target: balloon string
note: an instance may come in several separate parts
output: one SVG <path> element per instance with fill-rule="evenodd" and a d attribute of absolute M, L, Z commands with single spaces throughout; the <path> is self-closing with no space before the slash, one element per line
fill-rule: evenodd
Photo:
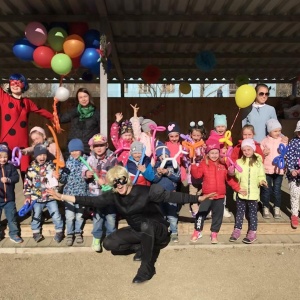
<path fill-rule="evenodd" d="M 235 123 L 240 111 L 240 107 L 236 115 L 232 125 L 230 129 L 230 131 L 231 131 Z"/>
<path fill-rule="evenodd" d="M 61 75 L 60 78 L 59 86 L 61 87 L 62 85 L 63 80 L 64 76 L 65 75 Z"/>
<path fill-rule="evenodd" d="M 57 105 L 58 101 L 54 96 L 53 111 L 53 118 L 52 122 L 53 126 L 57 133 L 61 133 L 63 130 L 60 125 L 60 124 L 57 111 Z M 60 77 L 60 81 L 59 85 L 61 88 L 64 76 L 65 75 L 61 75 Z"/>

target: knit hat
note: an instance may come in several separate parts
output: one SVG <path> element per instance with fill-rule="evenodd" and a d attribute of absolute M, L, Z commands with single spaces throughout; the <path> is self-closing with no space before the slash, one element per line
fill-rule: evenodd
<path fill-rule="evenodd" d="M 33 127 L 30 131 L 30 135 L 35 131 L 36 131 L 42 134 L 43 138 L 46 138 L 45 130 L 43 128 L 37 126 Z"/>
<path fill-rule="evenodd" d="M 133 133 L 132 123 L 128 120 L 126 120 L 122 122 L 120 126 L 120 133 L 121 135 L 125 133 Z"/>
<path fill-rule="evenodd" d="M 89 140 L 88 145 L 91 146 L 102 144 L 108 143 L 107 142 L 107 137 L 105 136 L 100 133 L 98 134 L 96 134 Z"/>
<path fill-rule="evenodd" d="M 141 142 L 137 141 L 136 141 L 132 143 L 130 147 L 130 153 L 132 154 L 137 153 L 141 153 L 143 152 L 143 148 L 144 146 Z"/>
<path fill-rule="evenodd" d="M 83 142 L 79 139 L 72 139 L 68 144 L 68 148 L 69 152 L 78 151 L 84 152 L 84 147 Z"/>
<path fill-rule="evenodd" d="M 145 132 L 150 132 L 151 130 L 149 126 L 150 125 L 152 124 L 156 126 L 158 125 L 152 120 L 150 119 L 144 119 L 141 124 L 142 131 Z"/>
<path fill-rule="evenodd" d="M 214 140 L 209 140 L 209 138 L 206 142 L 206 147 L 205 152 L 206 154 L 210 152 L 209 151 L 216 149 L 220 151 L 220 146 L 219 142 Z"/>
<path fill-rule="evenodd" d="M 175 122 L 169 122 L 168 126 L 167 127 L 167 132 L 168 136 L 169 134 L 174 132 L 175 133 L 180 133 L 180 129 L 179 125 Z"/>
<path fill-rule="evenodd" d="M 253 150 L 254 151 L 256 150 L 256 146 L 254 140 L 249 138 L 245 139 L 244 139 L 241 144 L 241 149 L 246 146 L 250 146 Z"/>
<path fill-rule="evenodd" d="M 34 150 L 34 158 L 35 158 L 40 155 L 42 154 L 46 154 L 47 156 L 47 147 L 43 144 L 40 143 L 40 144 L 35 145 Z"/>
<path fill-rule="evenodd" d="M 6 147 L 8 146 L 4 144 L 0 144 L 0 152 L 3 152 L 8 153 L 9 151 L 8 147 Z"/>
<path fill-rule="evenodd" d="M 167 154 L 170 158 L 170 152 L 167 146 L 162 143 L 163 142 L 158 142 L 155 150 L 156 152 L 156 156 L 159 157 L 162 155 Z"/>
<path fill-rule="evenodd" d="M 300 121 L 298 121 L 294 132 L 299 132 L 300 130 Z"/>
<path fill-rule="evenodd" d="M 225 126 L 227 129 L 227 120 L 226 115 L 222 114 L 223 115 L 214 114 L 214 128 L 218 126 Z"/>
<path fill-rule="evenodd" d="M 274 119 L 269 119 L 266 124 L 267 125 L 267 129 L 268 133 L 269 133 L 274 130 L 277 129 L 282 129 L 282 127 L 278 120 Z"/>

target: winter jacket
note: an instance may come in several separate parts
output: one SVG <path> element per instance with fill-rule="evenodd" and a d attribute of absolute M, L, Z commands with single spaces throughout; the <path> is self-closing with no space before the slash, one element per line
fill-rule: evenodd
<path fill-rule="evenodd" d="M 258 159 L 256 163 L 249 167 L 249 158 L 246 158 L 245 163 L 241 158 L 237 160 L 237 164 L 241 167 L 243 171 L 241 173 L 235 170 L 235 176 L 237 179 L 241 188 L 247 190 L 247 195 L 245 196 L 239 194 L 238 197 L 244 200 L 255 200 L 259 201 L 260 195 L 260 183 L 262 180 L 266 181 L 266 177 L 262 160 L 261 155 L 255 154 Z"/>
<path fill-rule="evenodd" d="M 15 201 L 15 185 L 19 180 L 19 175 L 16 167 L 9 163 L 5 163 L 7 164 L 1 165 L 1 175 L 0 177 L 5 177 L 9 178 L 7 183 L 2 183 L 0 180 L 0 203 L 12 201 Z"/>
<path fill-rule="evenodd" d="M 243 140 L 239 140 L 237 145 L 234 147 L 232 153 L 231 158 L 235 163 L 237 160 L 237 159 L 241 158 L 243 154 L 241 148 L 241 144 Z M 256 147 L 255 153 L 259 154 L 262 158 L 264 161 L 264 156 L 259 143 L 255 141 L 254 140 Z"/>
<path fill-rule="evenodd" d="M 297 176 L 292 176 L 291 172 L 295 170 L 299 171 L 300 169 L 300 139 L 297 135 L 297 137 L 295 137 L 289 142 L 288 149 L 286 157 L 287 173 L 287 177 L 289 182 L 293 181 L 299 183 L 300 183 L 300 176 L 299 172 Z"/>
<path fill-rule="evenodd" d="M 216 192 L 216 196 L 214 196 L 214 199 L 220 199 L 225 197 L 226 193 L 226 186 L 225 181 L 232 187 L 234 191 L 239 191 L 240 187 L 235 178 L 228 175 L 228 171 L 226 165 L 222 164 L 218 162 L 214 162 L 208 159 L 205 159 L 200 162 L 199 166 L 192 164 L 191 167 L 191 175 L 196 178 L 203 178 L 203 182 L 202 189 L 203 194 L 207 194 Z"/>

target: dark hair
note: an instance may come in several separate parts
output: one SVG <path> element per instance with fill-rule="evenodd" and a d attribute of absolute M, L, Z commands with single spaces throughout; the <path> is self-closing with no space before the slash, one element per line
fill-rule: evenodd
<path fill-rule="evenodd" d="M 14 80 L 18 80 L 22 82 L 23 84 L 24 82 L 24 86 L 21 91 L 22 91 L 22 93 L 28 90 L 29 88 L 28 82 L 27 81 L 24 75 L 17 73 L 13 74 L 11 74 L 9 78 L 9 81 Z M 8 90 L 8 92 L 11 94 L 12 93 L 10 88 L 10 84 Z"/>
<path fill-rule="evenodd" d="M 266 84 L 262 83 L 258 83 L 255 88 L 256 92 L 258 92 L 259 87 L 264 87 L 268 89 L 269 91 L 271 88 L 272 87 L 268 87 Z"/>
<path fill-rule="evenodd" d="M 89 95 L 89 104 L 95 107 L 95 105 L 92 97 L 89 91 L 85 88 L 79 88 L 76 93 L 76 98 L 78 102 L 78 94 L 81 92 L 85 93 Z"/>
<path fill-rule="evenodd" d="M 202 139 L 205 140 L 207 139 L 207 132 L 204 126 L 204 125 L 203 121 L 198 121 L 197 125 L 194 121 L 191 121 L 190 123 L 189 134 L 193 134 L 192 133 L 194 130 L 199 131 L 202 135 Z"/>

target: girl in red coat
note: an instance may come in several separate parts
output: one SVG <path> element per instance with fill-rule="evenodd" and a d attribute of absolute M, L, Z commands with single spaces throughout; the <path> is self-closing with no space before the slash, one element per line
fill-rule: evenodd
<path fill-rule="evenodd" d="M 246 191 L 241 189 L 239 185 L 235 179 L 227 174 L 228 172 L 227 168 L 225 164 L 220 163 L 220 145 L 217 141 L 207 140 L 206 145 L 206 156 L 198 166 L 193 163 L 191 166 L 191 173 L 194 178 L 203 178 L 202 191 L 203 194 L 216 193 L 213 199 L 207 199 L 201 204 L 195 220 L 195 229 L 190 241 L 196 242 L 202 236 L 201 232 L 203 229 L 205 219 L 210 210 L 212 211 L 211 236 L 211 243 L 214 244 L 218 243 L 217 236 L 218 233 L 222 224 L 224 208 L 224 203 L 226 192 L 226 182 L 237 192 L 241 193 L 242 195 L 246 195 Z"/>

